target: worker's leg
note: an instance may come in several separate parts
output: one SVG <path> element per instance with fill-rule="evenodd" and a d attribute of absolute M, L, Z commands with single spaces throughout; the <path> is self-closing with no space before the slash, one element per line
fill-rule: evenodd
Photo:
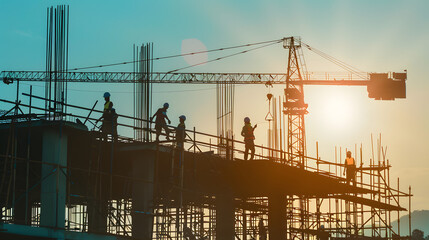
<path fill-rule="evenodd" d="M 352 169 L 352 176 L 353 186 L 357 187 L 356 186 L 356 169 L 354 166 Z"/>
<path fill-rule="evenodd" d="M 166 138 L 168 142 L 170 139 L 169 135 L 170 133 L 170 132 L 167 125 L 165 124 L 164 123 L 163 127 L 166 134 Z"/>
<path fill-rule="evenodd" d="M 162 126 L 156 125 L 155 124 L 156 136 L 156 140 L 154 141 L 158 142 L 159 141 L 159 137 L 161 133 L 162 128 L 160 127 Z"/>
<path fill-rule="evenodd" d="M 183 149 L 184 145 L 184 141 L 179 140 L 178 142 L 177 140 L 177 148 L 179 149 Z"/>
<path fill-rule="evenodd" d="M 348 167 L 346 171 L 347 184 L 349 185 L 352 180 L 353 182 L 353 170 L 350 168 L 352 167 Z"/>
<path fill-rule="evenodd" d="M 244 156 L 244 160 L 247 160 L 248 156 L 249 149 L 248 144 L 249 143 L 245 142 L 245 147 Z"/>
<path fill-rule="evenodd" d="M 251 153 L 250 161 L 251 160 L 253 160 L 255 151 L 254 141 L 253 140 L 249 143 L 250 145 L 249 146 Z"/>

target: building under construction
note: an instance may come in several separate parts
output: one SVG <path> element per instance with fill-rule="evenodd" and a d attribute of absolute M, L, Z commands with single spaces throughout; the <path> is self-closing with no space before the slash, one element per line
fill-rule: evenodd
<path fill-rule="evenodd" d="M 68 69 L 68 7 L 61 6 L 48 10 L 46 70 L 38 72 L 20 71 L 2 71 L 0 77 L 5 84 L 17 84 L 17 99 L 0 99 L 11 107 L 0 114 L 0 239 L 7 239 L 234 239 L 409 239 L 411 231 L 400 233 L 400 224 L 394 228 L 390 223 L 411 209 L 411 188 L 400 190 L 399 179 L 390 180 L 390 166 L 380 136 L 369 160 L 362 156 L 362 145 L 353 149 L 357 167 L 355 181 L 349 184 L 342 175 L 344 168 L 342 157 L 346 149 L 336 149 L 336 159 L 323 160 L 318 156 L 306 156 L 304 116 L 307 112 L 307 105 L 304 101 L 304 85 L 332 85 L 367 86 L 368 97 L 380 100 L 392 100 L 405 97 L 406 73 L 385 73 L 371 74 L 356 72 L 347 65 L 348 75 L 318 77 L 307 72 L 301 48 L 318 51 L 294 37 L 235 47 L 266 46 L 281 43 L 288 54 L 287 72 L 277 74 L 249 73 L 182 73 L 179 69 L 165 73 L 152 72 L 152 43 L 134 48 L 134 72 L 79 72 Z M 170 141 L 153 141 L 154 130 L 150 121 L 152 102 L 152 83 L 198 84 L 217 84 L 217 134 L 208 134 L 203 130 L 187 129 L 184 148 L 176 146 L 173 126 Z M 285 95 L 277 98 L 268 93 L 270 107 L 266 119 L 269 123 L 268 146 L 256 146 L 255 160 L 243 161 L 244 143 L 233 138 L 234 84 L 259 84 L 283 86 Z M 134 116 L 118 115 L 117 127 L 134 136 L 106 136 L 97 127 L 96 123 L 101 112 L 96 106 L 73 106 L 73 99 L 67 99 L 67 82 L 88 82 L 134 84 Z M 45 96 L 34 96 L 32 91 L 21 94 L 18 84 L 23 81 L 45 81 Z M 331 58 L 338 65 L 344 64 Z"/>

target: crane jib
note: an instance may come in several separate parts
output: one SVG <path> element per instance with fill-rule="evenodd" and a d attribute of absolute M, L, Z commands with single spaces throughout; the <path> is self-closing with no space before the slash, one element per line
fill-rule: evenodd
<path fill-rule="evenodd" d="M 60 81 L 88 83 L 133 83 L 141 81 L 148 81 L 142 79 L 148 79 L 152 83 L 195 84 L 214 84 L 227 82 L 233 84 L 263 84 L 267 85 L 278 84 L 286 84 L 287 76 L 285 73 L 171 73 L 155 72 L 148 78 L 143 77 L 142 74 L 131 72 L 52 72 L 48 73 L 44 71 L 4 71 L 0 73 L 0 79 L 6 84 L 10 84 L 16 81 L 30 81 L 43 82 L 53 80 Z M 310 73 L 303 74 L 303 80 L 297 80 L 289 82 L 289 84 L 298 85 L 324 85 L 347 86 L 366 86 L 368 91 L 368 96 L 377 100 L 392 100 L 396 98 L 406 98 L 405 83 L 407 77 L 407 73 L 367 73 L 355 75 L 344 73 Z"/>

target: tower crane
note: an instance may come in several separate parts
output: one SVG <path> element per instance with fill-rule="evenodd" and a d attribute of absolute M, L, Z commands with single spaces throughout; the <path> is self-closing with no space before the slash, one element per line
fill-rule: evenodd
<path fill-rule="evenodd" d="M 152 72 L 150 78 L 150 83 L 198 84 L 215 84 L 227 81 L 232 84 L 276 84 L 285 85 L 285 101 L 283 105 L 283 113 L 288 117 L 288 138 L 287 145 L 290 158 L 298 158 L 303 165 L 305 150 L 305 131 L 304 116 L 308 113 L 307 109 L 308 105 L 304 101 L 304 85 L 367 86 L 368 97 L 377 100 L 392 100 L 406 97 L 406 91 L 405 82 L 407 78 L 407 72 L 371 73 L 356 72 L 347 74 L 335 75 L 329 74 L 319 75 L 305 71 L 305 63 L 302 52 L 302 48 L 314 49 L 301 41 L 300 37 L 288 37 L 282 39 L 283 47 L 288 50 L 288 61 L 286 73 L 193 73 L 171 72 Z M 141 75 L 134 72 L 80 72 L 72 71 L 68 72 L 24 71 L 1 71 L 0 78 L 5 84 L 10 84 L 16 81 L 45 82 L 53 79 L 66 82 L 101 83 L 134 83 L 142 79 Z M 350 66 L 340 61 L 336 60 L 339 65 L 343 65 L 347 70 Z"/>
<path fill-rule="evenodd" d="M 287 144 L 288 160 L 292 162 L 299 162 L 301 167 L 305 165 L 304 161 L 306 152 L 305 133 L 305 124 L 304 117 L 307 113 L 308 104 L 304 100 L 304 85 L 360 86 L 366 86 L 369 98 L 377 100 L 394 100 L 398 98 L 406 98 L 406 86 L 407 72 L 371 73 L 366 73 L 355 71 L 351 73 L 338 75 L 328 74 L 319 75 L 306 71 L 305 63 L 302 52 L 303 47 L 316 52 L 318 51 L 301 41 L 300 37 L 288 37 L 282 39 L 283 47 L 288 50 L 288 60 L 286 73 L 198 73 L 168 72 L 153 72 L 143 78 L 142 73 L 130 72 L 85 72 L 69 71 L 65 72 L 45 71 L 1 71 L 0 78 L 5 84 L 10 84 L 16 81 L 41 82 L 53 81 L 91 83 L 135 83 L 146 80 L 152 83 L 197 84 L 218 84 L 226 81 L 230 84 L 249 84 L 280 85 L 285 86 L 284 93 L 283 112 L 287 117 Z M 319 52 L 321 56 L 328 59 L 348 70 L 354 70 L 350 66 L 323 53 Z M 301 229 L 306 228 L 304 219 L 306 209 L 305 196 L 300 200 L 302 217 Z"/>

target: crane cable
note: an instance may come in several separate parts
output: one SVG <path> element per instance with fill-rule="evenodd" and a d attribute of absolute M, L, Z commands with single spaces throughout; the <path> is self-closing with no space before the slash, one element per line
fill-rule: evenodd
<path fill-rule="evenodd" d="M 352 72 L 364 72 L 344 62 L 329 55 L 315 48 L 308 45 L 309 44 L 301 43 L 308 49 L 313 52 L 334 63 Z"/>
<path fill-rule="evenodd" d="M 305 43 L 301 42 L 307 49 L 330 61 L 344 69 L 348 71 L 361 77 L 365 78 L 367 77 L 367 73 L 342 61 L 331 56 L 313 47 L 312 47 Z"/>
<path fill-rule="evenodd" d="M 278 39 L 274 40 L 260 42 L 247 44 L 220 48 L 202 51 L 194 52 L 189 53 L 172 55 L 168 56 L 160 57 L 149 59 L 145 59 L 133 61 L 128 61 L 124 62 L 99 65 L 84 67 L 74 68 L 66 70 L 69 71 L 75 71 L 88 69 L 99 68 L 114 66 L 123 65 L 140 62 L 151 61 L 156 60 L 160 60 L 172 58 L 184 56 L 194 55 L 211 52 L 228 50 L 237 48 L 248 47 L 256 45 L 264 44 L 269 43 L 277 43 L 283 40 L 281 39 Z"/>
<path fill-rule="evenodd" d="M 205 61 L 188 66 L 180 68 L 173 70 L 167 72 L 167 74 L 175 72 L 189 68 L 200 65 L 216 61 L 223 60 L 223 59 L 242 54 L 259 49 L 266 47 L 282 42 L 284 40 L 280 39 L 282 40 L 276 40 L 278 41 L 274 42 L 261 46 L 250 49 L 227 55 L 217 58 L 210 60 Z"/>

